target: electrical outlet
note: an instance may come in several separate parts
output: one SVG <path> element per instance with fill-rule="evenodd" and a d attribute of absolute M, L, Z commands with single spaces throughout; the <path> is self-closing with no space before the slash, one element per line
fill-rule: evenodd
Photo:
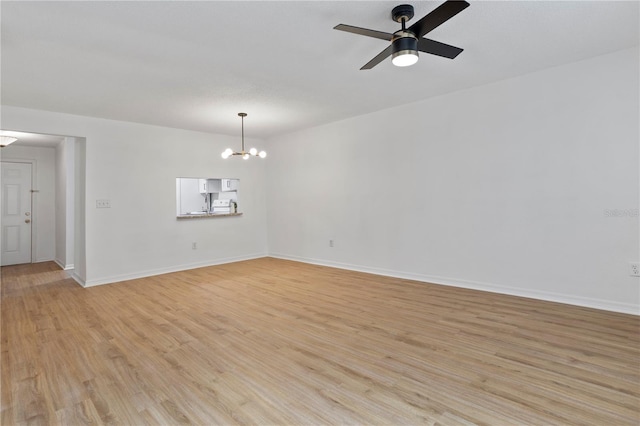
<path fill-rule="evenodd" d="M 334 241 L 335 240 L 331 239 L 329 241 L 329 247 L 334 247 Z"/>
<path fill-rule="evenodd" d="M 96 200 L 96 208 L 110 208 L 110 200 L 106 199 L 99 199 L 101 200 Z"/>
<path fill-rule="evenodd" d="M 192 242 L 192 249 L 195 250 L 197 249 L 197 242 Z"/>
<path fill-rule="evenodd" d="M 640 262 L 631 262 L 629 263 L 630 267 L 630 275 L 636 277 L 640 277 Z"/>

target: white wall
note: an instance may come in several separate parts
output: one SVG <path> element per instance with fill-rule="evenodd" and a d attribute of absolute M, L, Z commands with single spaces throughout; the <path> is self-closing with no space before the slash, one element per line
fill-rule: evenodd
<path fill-rule="evenodd" d="M 74 154 L 75 138 L 68 137 L 55 148 L 56 158 L 56 223 L 55 260 L 62 268 L 66 270 L 74 268 L 74 206 L 75 193 L 74 176 L 75 172 L 74 167 Z"/>
<path fill-rule="evenodd" d="M 55 262 L 64 269 L 68 269 L 66 250 L 67 246 L 66 231 L 66 214 L 67 210 L 66 201 L 67 192 L 66 173 L 60 171 L 66 169 L 65 145 L 63 141 L 55 148 L 55 166 L 57 170 L 55 184 L 55 196 L 57 201 L 55 211 L 56 211 L 55 220 L 55 231 L 56 235 L 55 244 Z M 70 265 L 73 259 L 69 259 Z"/>
<path fill-rule="evenodd" d="M 75 149 L 77 145 L 84 142 L 77 141 L 76 138 L 67 137 L 60 147 L 64 147 L 64 168 L 58 168 L 58 174 L 65 174 L 65 182 L 66 186 L 65 191 L 65 232 L 64 236 L 65 240 L 65 268 L 74 268 L 75 248 L 75 223 L 76 181 L 76 171 L 75 166 L 76 156 Z"/>
<path fill-rule="evenodd" d="M 247 161 L 223 160 L 219 155 L 226 147 L 238 144 L 238 137 L 214 135 L 160 127 L 3 106 L 2 111 L 2 124 L 5 129 L 84 137 L 83 154 L 86 159 L 85 177 L 79 176 L 76 185 L 86 198 L 85 208 L 75 219 L 84 222 L 84 235 L 76 235 L 76 250 L 86 250 L 86 265 L 80 265 L 85 284 L 91 285 L 218 263 L 266 255 L 266 203 L 264 183 L 265 161 Z M 242 217 L 176 220 L 175 178 L 182 176 L 233 176 L 242 180 Z M 97 199 L 110 199 L 111 209 L 95 208 Z M 192 242 L 198 242 L 198 250 L 191 250 Z"/>
<path fill-rule="evenodd" d="M 17 142 L 2 149 L 2 161 L 29 161 L 33 163 L 34 177 L 32 188 L 38 192 L 33 193 L 32 200 L 32 262 L 39 262 L 55 260 L 56 216 L 56 165 L 55 148 L 50 148 L 22 146 Z"/>
<path fill-rule="evenodd" d="M 73 276 L 79 283 L 86 284 L 87 280 L 86 239 L 86 212 L 87 208 L 86 193 L 86 139 L 81 137 L 74 137 L 75 142 L 73 147 L 74 167 L 74 180 L 73 185 L 74 189 L 73 212 L 74 264 Z M 71 226 L 68 220 L 67 226 Z M 71 217 L 67 215 L 68 219 Z"/>
<path fill-rule="evenodd" d="M 639 161 L 638 52 L 636 48 L 515 78 L 271 139 L 268 169 L 268 240 L 270 255 L 433 282 L 534 297 L 639 314 L 639 279 L 629 276 L 628 262 L 640 260 L 638 216 L 608 217 L 606 209 L 634 210 L 639 208 Z M 333 238 L 335 247 L 329 248 L 328 240 Z"/>
<path fill-rule="evenodd" d="M 89 285 L 265 255 L 267 251 L 266 225 L 269 229 L 268 253 L 277 256 L 452 285 L 497 291 L 614 310 L 639 313 L 639 279 L 628 276 L 628 262 L 640 259 L 639 217 L 606 215 L 607 210 L 633 211 L 639 205 L 638 50 L 632 49 L 292 134 L 273 138 L 266 161 L 221 160 L 219 153 L 238 138 L 4 106 L 1 117 L 4 129 L 84 137 L 74 161 L 86 166 L 77 177 L 75 186 L 82 208 L 74 212 L 81 231 L 75 235 L 77 274 Z M 242 217 L 175 220 L 175 178 L 181 176 L 233 176 L 242 180 Z M 112 209 L 95 209 L 96 199 L 110 199 Z M 191 242 L 198 242 L 198 250 L 191 250 Z"/>

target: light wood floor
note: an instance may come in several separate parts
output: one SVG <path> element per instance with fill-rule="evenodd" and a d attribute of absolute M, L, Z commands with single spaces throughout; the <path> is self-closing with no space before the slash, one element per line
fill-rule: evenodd
<path fill-rule="evenodd" d="M 571 425 L 637 425 L 640 420 L 640 317 L 513 297 L 446 287 L 266 258 L 85 289 L 77 285 L 52 263 L 2 267 L 2 425 L 27 424 L 130 424 L 134 425 L 215 424 L 304 425 L 314 424 Z"/>

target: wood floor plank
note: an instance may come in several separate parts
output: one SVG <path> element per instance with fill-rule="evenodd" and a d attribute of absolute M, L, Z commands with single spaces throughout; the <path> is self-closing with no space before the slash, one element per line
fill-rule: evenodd
<path fill-rule="evenodd" d="M 264 258 L 83 289 L 53 263 L 2 267 L 1 382 L 1 425 L 83 425 L 338 424 L 513 425 L 640 425 L 640 318 L 635 316 L 354 272 L 270 258 Z"/>

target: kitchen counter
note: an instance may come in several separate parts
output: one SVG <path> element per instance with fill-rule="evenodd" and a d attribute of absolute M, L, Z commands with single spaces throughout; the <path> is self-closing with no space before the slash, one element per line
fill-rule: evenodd
<path fill-rule="evenodd" d="M 200 219 L 204 218 L 223 217 L 236 216 L 240 216 L 244 213 L 239 212 L 237 213 L 213 213 L 195 214 L 191 214 L 179 215 L 175 217 L 178 219 Z"/>

